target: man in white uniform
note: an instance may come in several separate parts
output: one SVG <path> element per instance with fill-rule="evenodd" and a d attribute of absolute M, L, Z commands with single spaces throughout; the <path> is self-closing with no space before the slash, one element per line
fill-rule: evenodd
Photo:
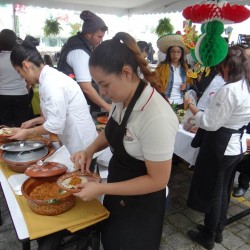
<path fill-rule="evenodd" d="M 82 28 L 82 32 L 78 32 L 77 35 L 70 37 L 63 47 L 61 53 L 57 68 L 59 70 L 75 79 L 80 86 L 90 106 L 92 112 L 100 112 L 102 107 L 103 110 L 109 111 L 111 106 L 98 94 L 98 88 L 96 84 L 92 81 L 89 70 L 88 64 L 90 55 L 91 55 L 95 47 L 97 47 L 102 41 L 106 31 L 108 30 L 108 28 L 102 19 L 93 13 L 87 10 L 85 10 L 80 14 L 80 18 L 84 21 Z"/>

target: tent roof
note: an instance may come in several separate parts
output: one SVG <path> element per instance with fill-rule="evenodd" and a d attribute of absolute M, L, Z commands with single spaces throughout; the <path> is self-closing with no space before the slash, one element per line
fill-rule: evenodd
<path fill-rule="evenodd" d="M 116 0 L 7 0 L 3 2 L 12 3 L 28 5 L 36 7 L 42 7 L 63 9 L 76 10 L 80 11 L 86 9 L 90 10 L 94 12 L 105 14 L 130 15 L 137 14 L 144 14 L 161 13 L 181 11 L 187 6 L 206 1 L 192 0 L 126 0 L 122 1 Z M 232 0 L 228 0 L 229 3 L 239 4 L 246 5 L 250 5 L 250 0 L 238 0 L 234 1 Z"/>

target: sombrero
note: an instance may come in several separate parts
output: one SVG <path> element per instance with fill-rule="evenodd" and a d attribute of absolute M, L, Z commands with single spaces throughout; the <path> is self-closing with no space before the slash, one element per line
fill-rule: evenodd
<path fill-rule="evenodd" d="M 173 46 L 178 46 L 183 48 L 184 50 L 184 54 L 188 54 L 190 52 L 188 48 L 184 45 L 182 40 L 182 36 L 178 34 L 166 34 L 168 35 L 164 35 L 158 39 L 157 43 L 157 47 L 158 47 L 160 51 L 166 54 L 168 49 Z"/>

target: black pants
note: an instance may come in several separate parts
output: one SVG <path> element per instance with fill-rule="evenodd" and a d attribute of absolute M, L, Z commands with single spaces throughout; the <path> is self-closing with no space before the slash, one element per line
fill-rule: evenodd
<path fill-rule="evenodd" d="M 239 187 L 240 187 L 246 190 L 249 188 L 250 176 L 250 156 L 248 156 L 242 160 L 236 167 L 236 171 L 240 172 L 240 174 L 238 178 L 238 183 Z"/>
<path fill-rule="evenodd" d="M 12 96 L 0 95 L 0 125 L 5 125 L 11 127 L 20 127 L 22 123 L 32 118 L 33 112 L 28 93 L 27 95 L 17 96 Z"/>
<path fill-rule="evenodd" d="M 224 156 L 223 161 L 219 168 L 216 184 L 213 195 L 212 201 L 212 205 L 211 209 L 209 213 L 205 214 L 205 218 L 204 222 L 206 230 L 210 233 L 222 232 L 226 224 L 227 220 L 227 213 L 230 197 L 232 186 L 232 182 L 233 180 L 232 175 L 234 175 L 234 171 L 236 166 L 242 159 L 244 155 L 238 155 L 236 156 Z"/>

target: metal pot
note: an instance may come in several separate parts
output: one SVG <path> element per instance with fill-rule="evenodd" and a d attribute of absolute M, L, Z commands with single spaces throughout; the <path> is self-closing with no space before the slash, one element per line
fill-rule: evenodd
<path fill-rule="evenodd" d="M 46 159 L 48 157 L 52 154 L 53 154 L 55 150 L 53 148 L 49 148 L 45 146 L 43 142 L 37 141 L 19 141 L 17 142 L 13 142 L 5 144 L 4 143 L 1 147 L 2 151 L 3 149 L 1 157 L 6 164 L 12 171 L 20 173 L 24 173 L 25 169 L 31 165 L 36 163 L 37 161 Z"/>
<path fill-rule="evenodd" d="M 1 149 L 8 152 L 20 152 L 36 150 L 44 147 L 46 145 L 43 142 L 39 141 L 15 141 L 17 142 L 12 142 L 1 145 Z"/>

